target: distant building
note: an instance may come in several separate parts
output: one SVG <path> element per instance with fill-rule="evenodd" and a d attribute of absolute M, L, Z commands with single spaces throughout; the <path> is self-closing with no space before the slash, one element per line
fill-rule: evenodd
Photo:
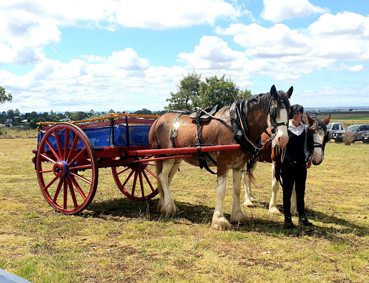
<path fill-rule="evenodd" d="M 58 121 L 63 122 L 71 122 L 71 119 L 68 117 L 61 119 Z"/>

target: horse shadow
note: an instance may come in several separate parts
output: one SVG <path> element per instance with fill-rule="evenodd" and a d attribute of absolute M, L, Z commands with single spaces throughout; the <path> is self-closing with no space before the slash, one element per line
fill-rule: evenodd
<path fill-rule="evenodd" d="M 174 216 L 165 218 L 157 210 L 159 199 L 138 202 L 127 198 L 119 198 L 117 199 L 109 200 L 91 203 L 83 213 L 79 214 L 80 217 L 90 217 L 116 221 L 121 222 L 134 219 L 144 219 L 147 221 L 174 221 L 175 223 L 187 225 L 204 225 L 210 227 L 214 210 L 214 207 L 210 207 L 202 204 L 195 204 L 187 202 L 175 202 L 180 211 Z M 369 228 L 352 222 L 342 218 L 319 211 L 307 208 L 306 213 L 315 224 L 313 227 L 303 227 L 299 226 L 295 229 L 289 230 L 283 229 L 283 215 L 263 217 L 264 216 L 255 216 L 251 207 L 248 211 L 250 218 L 250 222 L 246 224 L 238 224 L 233 223 L 233 230 L 243 233 L 252 232 L 257 232 L 267 234 L 278 234 L 298 237 L 308 235 L 320 238 L 320 237 L 332 240 L 336 240 L 339 235 L 353 232 L 358 236 L 366 236 L 369 232 Z M 326 224 L 339 225 L 344 227 L 339 229 L 324 226 L 319 223 Z M 268 203 L 259 202 L 256 207 L 268 208 Z M 224 213 L 225 218 L 230 219 L 230 214 Z M 297 217 L 293 217 L 293 221 L 297 224 Z M 278 205 L 278 210 L 282 211 L 283 207 Z"/>

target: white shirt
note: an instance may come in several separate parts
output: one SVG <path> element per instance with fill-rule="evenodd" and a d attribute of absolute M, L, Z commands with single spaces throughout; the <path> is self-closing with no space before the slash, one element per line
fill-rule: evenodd
<path fill-rule="evenodd" d="M 292 122 L 292 120 L 289 120 L 288 130 L 294 134 L 298 136 L 301 135 L 304 130 L 308 128 L 307 125 L 303 124 L 300 120 L 300 124 L 296 127 Z"/>
<path fill-rule="evenodd" d="M 305 134 L 307 135 L 308 127 L 306 124 L 304 124 L 300 121 L 299 125 L 297 127 L 292 123 L 292 119 L 289 120 L 288 130 L 292 133 L 298 136 L 301 135 L 305 130 Z M 306 139 L 307 138 L 305 135 L 305 142 L 304 147 L 305 157 L 308 158 L 309 156 L 309 152 L 307 148 Z M 275 147 L 274 138 L 272 142 L 272 147 Z"/>

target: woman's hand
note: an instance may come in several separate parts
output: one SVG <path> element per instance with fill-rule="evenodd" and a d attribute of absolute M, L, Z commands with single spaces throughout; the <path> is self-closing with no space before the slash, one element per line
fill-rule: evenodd
<path fill-rule="evenodd" d="M 307 163 L 307 164 L 306 168 L 310 168 L 311 166 L 311 164 L 312 162 L 310 158 Z"/>

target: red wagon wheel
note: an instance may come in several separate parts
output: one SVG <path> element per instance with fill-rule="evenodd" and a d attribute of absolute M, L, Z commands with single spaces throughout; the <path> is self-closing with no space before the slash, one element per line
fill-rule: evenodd
<path fill-rule="evenodd" d="M 40 142 L 38 147 L 36 159 L 36 168 L 38 180 L 42 193 L 46 200 L 53 208 L 61 213 L 69 215 L 77 214 L 86 208 L 91 202 L 96 192 L 98 181 L 98 169 L 95 152 L 90 141 L 84 132 L 76 126 L 71 124 L 59 124 L 52 127 L 45 133 Z"/>
<path fill-rule="evenodd" d="M 150 162 L 150 159 L 145 159 L 141 158 L 138 163 L 133 163 L 128 165 L 124 168 L 120 167 L 112 167 L 112 171 L 115 182 L 118 187 L 124 195 L 131 199 L 139 201 L 147 200 L 155 197 L 158 193 L 156 186 L 156 180 L 157 176 L 152 170 L 155 166 L 155 162 Z"/>

